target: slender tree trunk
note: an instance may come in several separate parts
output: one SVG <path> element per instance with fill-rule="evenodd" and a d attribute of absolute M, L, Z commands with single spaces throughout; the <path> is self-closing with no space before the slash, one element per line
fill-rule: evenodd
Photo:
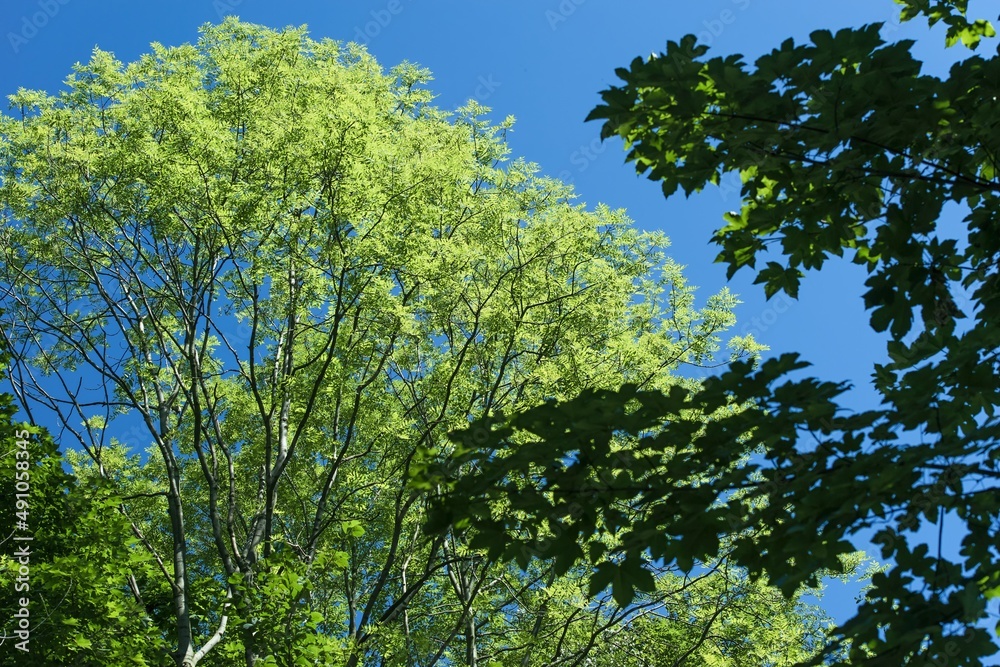
<path fill-rule="evenodd" d="M 173 544 L 173 600 L 176 617 L 177 647 L 175 658 L 178 667 L 194 667 L 194 650 L 188 600 L 188 576 L 186 568 L 186 543 L 183 512 L 180 493 L 179 472 L 172 466 L 168 471 L 170 482 L 170 491 L 168 495 L 168 508 Z"/>
<path fill-rule="evenodd" d="M 468 667 L 478 667 L 478 655 L 476 643 L 476 635 L 475 614 L 471 609 L 467 612 L 466 619 L 465 637 L 466 641 L 466 658 Z"/>

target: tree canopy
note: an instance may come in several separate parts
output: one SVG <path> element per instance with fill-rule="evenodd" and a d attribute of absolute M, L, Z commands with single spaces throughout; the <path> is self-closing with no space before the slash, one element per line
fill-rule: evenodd
<path fill-rule="evenodd" d="M 642 600 L 589 593 L 585 568 L 505 564 L 472 547 L 464 530 L 424 531 L 429 490 L 405 484 L 422 448 L 448 447 L 446 433 L 479 418 L 631 382 L 653 391 L 694 384 L 674 373 L 678 366 L 710 363 L 719 352 L 748 359 L 761 349 L 751 338 L 724 338 L 737 299 L 725 289 L 699 307 L 677 264 L 665 257 L 666 238 L 637 231 L 623 211 L 576 205 L 570 187 L 539 175 L 534 164 L 509 158 L 504 136 L 512 120 L 492 125 L 475 102 L 450 114 L 431 106 L 427 72 L 407 62 L 386 72 L 361 47 L 308 38 L 304 29 L 271 30 L 231 19 L 204 28 L 196 45 L 164 46 L 127 65 L 101 50 L 75 69 L 62 93 L 22 90 L 11 98 L 13 115 L 0 116 L 0 330 L 11 353 L 11 391 L 30 420 L 48 426 L 56 438 L 34 442 L 32 509 L 39 551 L 30 608 L 40 619 L 31 659 L 77 665 L 449 665 L 490 666 L 702 664 L 786 665 L 813 654 L 825 642 L 828 619 L 800 597 L 789 599 L 718 554 L 691 576 L 666 563 L 651 570 Z M 18 564 L 5 558 L 1 586 L 6 596 Z"/>
<path fill-rule="evenodd" d="M 856 615 L 840 627 L 828 651 L 850 648 L 842 663 L 893 666 L 904 664 L 976 665 L 999 649 L 991 601 L 1000 596 L 1000 448 L 996 398 L 1000 393 L 1000 252 L 997 103 L 1000 61 L 995 54 L 958 56 L 946 76 L 933 76 L 912 54 L 913 41 L 886 42 L 877 23 L 853 29 L 814 31 L 806 44 L 787 40 L 750 64 L 739 55 L 713 56 L 690 35 L 667 43 L 665 50 L 616 71 L 622 82 L 606 91 L 588 119 L 603 121 L 602 137 L 621 137 L 637 172 L 661 183 L 664 195 L 697 192 L 737 172 L 742 203 L 712 235 L 730 275 L 749 268 L 769 297 L 782 291 L 794 297 L 805 274 L 845 255 L 868 274 L 864 300 L 873 330 L 885 333 L 889 362 L 874 365 L 872 380 L 882 404 L 855 412 L 838 404 L 846 382 L 803 377 L 807 363 L 791 353 L 754 365 L 741 360 L 697 389 L 678 385 L 663 393 L 627 383 L 617 391 L 585 391 L 573 399 L 474 424 L 452 435 L 461 444 L 455 458 L 432 467 L 429 477 L 448 481 L 431 525 L 461 525 L 477 535 L 472 541 L 500 559 L 542 558 L 564 568 L 583 563 L 591 569 L 591 592 L 611 585 L 624 601 L 650 586 L 644 567 L 665 562 L 685 568 L 721 552 L 756 575 L 765 575 L 788 594 L 837 567 L 842 557 L 873 541 L 891 567 L 876 574 Z M 903 20 L 921 16 L 947 25 L 947 46 L 995 47 L 993 25 L 966 17 L 966 2 L 904 0 Z M 619 542 L 611 549 L 541 551 L 534 526 L 547 519 L 558 523 L 567 543 L 613 534 Z M 638 449 L 623 454 L 613 443 L 624 435 L 638 439 Z M 454 495 L 477 499 L 461 506 L 444 504 Z M 727 414 L 715 412 L 727 404 L 752 407 Z M 497 513 L 503 503 L 517 504 L 518 513 Z M 690 412 L 717 415 L 704 424 Z"/>

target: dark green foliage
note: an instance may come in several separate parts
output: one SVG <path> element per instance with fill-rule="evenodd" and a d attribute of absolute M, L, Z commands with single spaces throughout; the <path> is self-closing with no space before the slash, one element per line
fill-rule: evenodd
<path fill-rule="evenodd" d="M 890 363 L 875 365 L 872 382 L 884 401 L 877 408 L 853 414 L 837 406 L 845 385 L 788 375 L 805 365 L 794 356 L 783 356 L 754 368 L 740 362 L 696 391 L 588 393 L 460 433 L 459 467 L 438 471 L 444 477 L 459 477 L 449 494 L 470 494 L 476 501 L 437 512 L 436 521 L 474 528 L 478 542 L 500 556 L 522 562 L 535 555 L 567 567 L 581 559 L 593 565 L 592 590 L 611 584 L 622 601 L 649 587 L 642 565 L 662 559 L 687 567 L 731 547 L 733 561 L 768 577 L 790 595 L 872 538 L 892 567 L 877 576 L 856 616 L 837 630 L 850 646 L 852 664 L 884 665 L 919 664 L 977 665 L 998 650 L 987 605 L 1000 594 L 1000 473 L 996 398 L 1000 393 L 1000 182 L 998 178 L 1000 59 L 975 54 L 957 62 L 945 78 L 928 75 L 911 53 L 912 42 L 885 43 L 876 24 L 837 32 L 815 31 L 806 45 L 788 40 L 749 66 L 739 55 L 709 58 L 691 35 L 667 44 L 665 52 L 617 71 L 624 84 L 606 91 L 590 119 L 603 120 L 603 137 L 622 136 L 637 171 L 661 183 L 665 195 L 696 192 L 738 171 L 743 202 L 713 235 L 730 275 L 747 266 L 769 296 L 781 291 L 795 297 L 803 274 L 845 254 L 869 274 L 864 301 L 874 330 L 886 333 Z M 906 0 L 903 17 L 923 16 L 948 24 L 948 44 L 976 45 L 995 34 L 988 22 L 966 20 L 964 2 Z M 961 546 L 956 558 L 917 529 L 945 530 Z M 544 524 L 560 526 L 559 548 L 540 548 L 537 533 Z M 574 548 L 577 540 L 595 543 L 608 534 L 619 538 L 613 550 Z M 612 434 L 633 436 L 631 447 L 614 450 Z M 518 511 L 499 516 L 494 504 L 502 497 Z M 751 410 L 712 413 L 723 405 L 753 405 Z M 712 416 L 706 424 L 683 417 L 688 412 Z"/>

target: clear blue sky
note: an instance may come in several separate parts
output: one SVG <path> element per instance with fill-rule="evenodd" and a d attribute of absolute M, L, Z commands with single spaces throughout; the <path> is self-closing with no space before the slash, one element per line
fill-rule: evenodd
<path fill-rule="evenodd" d="M 855 26 L 876 21 L 888 22 L 886 38 L 914 37 L 936 72 L 943 68 L 941 31 L 929 32 L 923 23 L 896 25 L 897 7 L 891 0 L 841 0 L 837 2 L 804 2 L 800 0 L 629 0 L 354 0 L 173 0 L 166 2 L 59 0 L 5 0 L 0 11 L 0 91 L 5 96 L 20 87 L 57 91 L 74 62 L 86 61 L 96 45 L 128 63 L 149 50 L 150 41 L 173 45 L 196 40 L 198 26 L 230 14 L 275 28 L 307 24 L 313 37 L 364 42 L 385 67 L 408 59 L 432 70 L 438 106 L 451 110 L 473 97 L 493 108 L 496 120 L 513 114 L 518 120 L 510 139 L 513 154 L 538 163 L 545 173 L 573 181 L 583 202 L 626 208 L 640 228 L 664 230 L 673 241 L 672 256 L 687 267 L 687 276 L 704 298 L 726 284 L 724 267 L 712 262 L 717 250 L 707 242 L 723 211 L 738 207 L 738 195 L 712 190 L 686 200 L 680 196 L 664 201 L 657 184 L 635 176 L 632 166 L 624 165 L 620 142 L 599 143 L 599 125 L 582 120 L 599 101 L 598 92 L 615 82 L 614 71 L 638 56 L 661 50 L 666 40 L 694 32 L 717 53 L 742 53 L 752 59 L 789 37 L 802 41 L 813 29 Z M 867 387 L 872 363 L 883 359 L 883 342 L 869 329 L 860 298 L 864 276 L 859 267 L 846 263 L 807 278 L 798 303 L 778 296 L 768 303 L 746 275 L 738 275 L 730 285 L 743 298 L 736 333 L 751 331 L 774 352 L 800 351 L 820 377 L 853 381 L 859 387 L 851 396 L 852 404 L 862 406 L 874 397 Z M 829 607 L 842 619 L 852 600 L 841 592 L 828 599 Z"/>

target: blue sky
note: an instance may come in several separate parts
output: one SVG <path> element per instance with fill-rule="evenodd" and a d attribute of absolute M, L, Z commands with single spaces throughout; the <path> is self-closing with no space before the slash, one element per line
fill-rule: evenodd
<path fill-rule="evenodd" d="M 329 0 L 174 0 L 162 3 L 113 0 L 5 0 L 0 12 L 0 93 L 7 96 L 19 87 L 57 90 L 75 62 L 87 60 L 96 45 L 125 61 L 135 60 L 154 40 L 169 45 L 197 40 L 197 27 L 228 14 L 276 28 L 307 23 L 312 36 L 363 42 L 386 68 L 406 59 L 431 69 L 438 106 L 451 110 L 473 97 L 493 108 L 497 120 L 513 114 L 518 122 L 509 137 L 513 155 L 538 163 L 544 172 L 574 182 L 581 200 L 591 206 L 601 202 L 627 209 L 640 228 L 667 232 L 673 243 L 671 255 L 685 266 L 690 283 L 700 286 L 702 299 L 727 284 L 724 266 L 712 263 L 717 250 L 707 242 L 724 211 L 738 207 L 738 193 L 713 190 L 685 200 L 681 195 L 665 201 L 657 184 L 636 176 L 632 167 L 624 164 L 620 143 L 598 141 L 599 125 L 582 120 L 599 101 L 598 92 L 615 82 L 614 69 L 628 64 L 634 57 L 663 49 L 664 42 L 693 32 L 716 53 L 742 53 L 752 59 L 790 36 L 801 42 L 813 29 L 855 26 L 876 21 L 888 22 L 884 34 L 888 39 L 915 38 L 932 71 L 941 72 L 951 54 L 943 55 L 943 34 L 919 22 L 896 25 L 897 6 L 889 0 L 842 0 L 836 3 L 793 0 L 700 0 L 687 2 L 584 0 L 378 0 L 352 2 Z M 860 297 L 864 275 L 859 266 L 832 264 L 806 280 L 798 302 L 780 296 L 767 303 L 749 274 L 740 274 L 728 285 L 742 297 L 735 334 L 751 331 L 775 353 L 797 351 L 814 363 L 817 376 L 856 383 L 849 403 L 862 407 L 874 397 L 867 385 L 872 363 L 883 359 L 883 341 L 869 329 Z M 840 592 L 827 601 L 842 620 L 852 597 Z"/>

